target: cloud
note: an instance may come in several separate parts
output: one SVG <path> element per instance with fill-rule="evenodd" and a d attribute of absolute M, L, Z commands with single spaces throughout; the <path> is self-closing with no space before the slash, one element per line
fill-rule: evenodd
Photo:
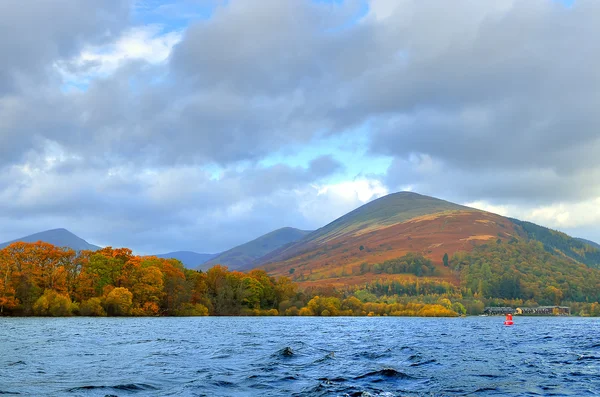
<path fill-rule="evenodd" d="M 77 87 L 85 87 L 94 79 L 111 76 L 118 69 L 128 63 L 136 61 L 144 61 L 150 64 L 160 64 L 165 62 L 171 54 L 171 50 L 181 39 L 181 32 L 175 31 L 162 32 L 162 26 L 156 25 L 134 27 L 124 31 L 116 41 L 99 46 L 93 46 L 82 49 L 80 53 L 68 60 L 61 60 L 55 64 L 65 83 Z"/>
<path fill-rule="evenodd" d="M 37 83 L 44 82 L 51 72 L 52 62 L 59 58 L 65 58 L 76 54 L 81 47 L 87 44 L 100 44 L 108 41 L 126 25 L 130 6 L 129 1 L 113 0 L 95 0 L 84 2 L 73 0 L 40 1 L 34 0 L 24 0 L 20 1 L 3 1 L 0 5 L 0 51 L 3 61 L 0 67 L 0 94 L 17 92 L 22 84 L 33 81 Z"/>
<path fill-rule="evenodd" d="M 375 197 L 403 188 L 460 202 L 473 202 L 550 225 L 574 229 L 600 223 L 595 216 L 584 217 L 600 196 L 600 80 L 597 44 L 599 3 L 581 0 L 569 7 L 551 0 L 481 2 L 473 0 L 457 0 L 447 7 L 434 0 L 389 0 L 321 2 L 299 0 L 147 2 L 55 0 L 0 3 L 0 152 L 0 207 L 7 232 L 56 227 L 72 227 L 101 244 L 129 245 L 145 252 L 184 249 L 219 250 L 282 226 L 315 228 Z M 378 158 L 382 168 L 354 180 L 358 152 L 362 162 Z M 344 147 L 344 136 L 359 133 L 360 149 Z M 302 152 L 294 164 L 277 154 Z"/>
<path fill-rule="evenodd" d="M 64 172 L 62 164 L 77 160 L 64 155 L 60 148 L 55 147 L 37 162 L 19 164 L 9 168 L 0 177 L 0 208 L 3 224 L 7 226 L 1 237 L 7 240 L 18 237 L 14 230 L 22 230 L 22 220 L 37 219 L 36 229 L 53 228 L 57 225 L 76 230 L 85 230 L 83 236 L 98 244 L 130 246 L 147 253 L 179 248 L 206 251 L 223 250 L 277 228 L 289 225 L 308 228 L 320 227 L 319 220 L 306 218 L 299 209 L 302 202 L 323 193 L 310 186 L 339 171 L 340 166 L 334 159 L 324 156 L 313 159 L 307 167 L 292 167 L 282 164 L 265 167 L 226 168 L 216 175 L 195 167 L 186 166 L 149 169 L 141 172 L 135 167 L 124 165 L 103 171 L 77 167 Z M 94 225 L 86 231 L 86 225 Z"/>
<path fill-rule="evenodd" d="M 600 32 L 593 15 L 598 11 L 598 3 L 578 1 L 571 9 L 553 1 L 497 2 L 493 5 L 466 1 L 455 2 L 451 8 L 436 7 L 433 2 L 406 2 L 381 2 L 381 15 L 374 13 L 378 20 L 393 22 L 390 27 L 397 39 L 392 51 L 403 55 L 387 64 L 360 85 L 361 100 L 355 104 L 357 109 L 367 109 L 375 115 L 371 151 L 394 156 L 397 162 L 388 170 L 388 180 L 398 183 L 414 183 L 430 192 L 443 192 L 447 195 L 502 200 L 574 201 L 600 196 L 597 186 L 600 181 L 600 159 L 594 154 L 600 150 L 600 116 L 592 109 L 600 105 L 600 79 L 596 71 L 600 59 L 587 38 Z M 428 158 L 439 166 L 437 171 L 425 172 L 418 170 L 412 160 L 415 156 Z"/>
<path fill-rule="evenodd" d="M 574 203 L 557 202 L 545 205 L 537 205 L 533 203 L 526 205 L 516 205 L 512 204 L 504 205 L 493 205 L 486 201 L 469 202 L 464 204 L 468 206 L 490 212 L 531 222 L 558 230 L 564 231 L 576 236 L 580 237 L 584 235 L 595 241 L 600 241 L 600 234 L 596 226 L 600 223 L 600 198 L 594 198 Z"/>

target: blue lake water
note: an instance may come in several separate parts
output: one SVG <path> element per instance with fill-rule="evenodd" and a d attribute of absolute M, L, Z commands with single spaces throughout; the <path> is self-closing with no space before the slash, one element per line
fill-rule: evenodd
<path fill-rule="evenodd" d="M 585 318 L 515 317 L 516 326 L 504 327 L 502 317 L 475 317 L 444 319 L 405 318 L 232 318 L 0 318 L 0 395 L 56 396 L 316 396 L 584 396 L 600 394 L 600 319 Z"/>

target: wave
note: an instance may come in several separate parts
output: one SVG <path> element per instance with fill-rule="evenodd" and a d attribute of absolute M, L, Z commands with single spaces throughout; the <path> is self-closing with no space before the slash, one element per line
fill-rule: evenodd
<path fill-rule="evenodd" d="M 295 354 L 292 348 L 288 346 L 279 351 L 278 354 L 279 356 L 286 357 L 293 357 Z"/>
<path fill-rule="evenodd" d="M 330 360 L 335 358 L 335 353 L 333 352 L 331 352 L 329 353 L 323 357 L 318 359 L 313 362 L 313 364 L 320 363 Z"/>
<path fill-rule="evenodd" d="M 383 380 L 387 378 L 402 379 L 414 379 L 414 377 L 402 372 L 396 370 L 392 368 L 385 368 L 380 370 L 369 372 L 365 374 L 358 376 L 353 379 L 357 380 L 371 378 L 375 378 L 374 382 Z"/>
<path fill-rule="evenodd" d="M 85 390 L 103 390 L 110 389 L 114 390 L 134 392 L 139 391 L 144 391 L 157 390 L 157 388 L 153 386 L 148 384 L 138 383 L 134 383 L 130 384 L 121 384 L 112 386 L 108 386 L 102 385 L 101 386 L 95 385 L 89 385 L 72 388 L 67 391 L 72 392 L 77 392 Z"/>
<path fill-rule="evenodd" d="M 588 355 L 582 355 L 577 358 L 577 361 L 587 361 L 600 360 L 600 357 L 596 356 Z"/>
<path fill-rule="evenodd" d="M 28 365 L 23 361 L 18 361 L 14 362 L 7 364 L 7 366 L 11 366 L 24 365 Z"/>
<path fill-rule="evenodd" d="M 415 363 L 410 364 L 410 367 L 417 367 L 434 363 L 437 363 L 437 360 L 433 359 L 432 359 L 421 362 Z"/>

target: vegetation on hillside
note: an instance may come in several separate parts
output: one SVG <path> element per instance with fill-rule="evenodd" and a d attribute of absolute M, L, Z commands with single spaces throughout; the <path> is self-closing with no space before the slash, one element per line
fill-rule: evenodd
<path fill-rule="evenodd" d="M 521 226 L 530 239 L 538 241 L 542 243 L 545 250 L 552 253 L 559 251 L 565 255 L 589 266 L 596 267 L 600 267 L 600 249 L 588 243 L 583 240 L 574 238 L 564 233 L 534 224 L 530 222 L 522 221 L 515 219 L 510 219 L 516 224 Z"/>
<path fill-rule="evenodd" d="M 556 305 L 562 302 L 596 302 L 600 300 L 600 271 L 576 262 L 568 258 L 547 252 L 541 242 L 512 240 L 508 243 L 499 242 L 478 246 L 470 252 L 455 253 L 450 261 L 450 267 L 460 272 L 461 286 L 467 292 L 486 298 L 517 299 L 543 305 Z"/>
<path fill-rule="evenodd" d="M 409 253 L 401 257 L 394 259 L 387 260 L 381 263 L 372 264 L 364 263 L 360 265 L 360 274 L 372 273 L 379 274 L 383 273 L 392 274 L 413 274 L 417 276 L 430 276 L 434 275 L 435 267 L 432 262 L 421 254 L 415 253 Z"/>

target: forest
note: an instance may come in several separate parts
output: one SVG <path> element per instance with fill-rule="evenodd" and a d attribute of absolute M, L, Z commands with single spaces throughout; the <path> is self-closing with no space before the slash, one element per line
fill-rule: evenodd
<path fill-rule="evenodd" d="M 275 279 L 262 270 L 253 270 L 247 273 L 232 271 L 217 265 L 205 272 L 187 269 L 177 260 L 133 255 L 131 250 L 124 248 L 113 249 L 109 247 L 94 251 L 77 252 L 42 242 L 32 243 L 16 242 L 0 251 L 0 315 L 29 316 L 153 316 L 252 315 L 316 315 L 320 316 L 365 315 L 457 316 L 450 305 L 428 304 L 413 302 L 385 302 L 362 301 L 352 294 L 326 287 L 301 289 L 287 277 Z"/>
<path fill-rule="evenodd" d="M 462 252 L 454 254 L 448 265 L 460 274 L 461 286 L 464 292 L 482 297 L 524 301 L 532 305 L 557 305 L 570 302 L 598 302 L 600 298 L 600 271 L 577 262 L 566 256 L 549 253 L 540 241 L 524 241 L 515 239 L 507 243 L 500 241 L 475 247 L 470 253 Z"/>
<path fill-rule="evenodd" d="M 217 265 L 205 272 L 187 269 L 178 260 L 134 255 L 128 248 L 104 248 L 97 251 L 75 251 L 45 243 L 14 243 L 0 251 L 0 315 L 9 316 L 222 316 L 226 315 L 349 316 L 452 316 L 482 313 L 485 306 L 505 306 L 570 305 L 573 314 L 599 316 L 600 312 L 600 271 L 587 267 L 568 258 L 550 254 L 540 242 L 515 241 L 509 243 L 500 241 L 475 247 L 472 252 L 456 252 L 446 264 L 460 281 L 460 285 L 428 276 L 435 270 L 429 259 L 414 253 L 376 265 L 362 266 L 360 272 L 370 272 L 383 277 L 363 284 L 336 288 L 327 286 L 301 288 L 287 277 L 274 278 L 261 269 L 243 273 Z"/>
<path fill-rule="evenodd" d="M 560 252 L 569 257 L 589 266 L 599 268 L 600 266 L 600 250 L 593 246 L 571 237 L 566 234 L 559 231 L 549 229 L 533 223 L 510 218 L 512 222 L 520 226 L 530 239 L 538 241 L 542 243 L 545 250 L 552 253 Z"/>
<path fill-rule="evenodd" d="M 383 273 L 392 274 L 413 274 L 417 276 L 430 276 L 434 274 L 435 268 L 431 260 L 418 253 L 409 253 L 401 257 L 395 259 L 387 260 L 382 263 L 373 264 L 363 263 L 360 267 L 360 274 L 372 273 L 379 274 Z"/>

